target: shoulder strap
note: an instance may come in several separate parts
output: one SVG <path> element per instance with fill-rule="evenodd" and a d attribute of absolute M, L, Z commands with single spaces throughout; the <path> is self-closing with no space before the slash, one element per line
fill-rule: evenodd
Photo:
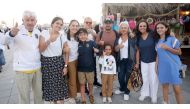
<path fill-rule="evenodd" d="M 177 39 L 175 39 L 172 46 L 174 48 L 177 42 Z"/>
<path fill-rule="evenodd" d="M 101 40 L 103 33 L 103 31 L 101 31 L 100 34 L 100 40 Z"/>
<path fill-rule="evenodd" d="M 62 37 L 61 39 L 62 34 L 60 34 L 60 38 L 61 44 L 62 56 L 63 54 L 63 46 Z"/>

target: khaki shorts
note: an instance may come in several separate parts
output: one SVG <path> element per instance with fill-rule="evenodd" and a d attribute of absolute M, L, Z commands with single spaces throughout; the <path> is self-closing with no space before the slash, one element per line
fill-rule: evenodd
<path fill-rule="evenodd" d="M 93 84 L 94 80 L 94 72 L 78 72 L 78 77 L 80 85 L 81 84 L 86 84 L 86 79 L 89 84 Z"/>

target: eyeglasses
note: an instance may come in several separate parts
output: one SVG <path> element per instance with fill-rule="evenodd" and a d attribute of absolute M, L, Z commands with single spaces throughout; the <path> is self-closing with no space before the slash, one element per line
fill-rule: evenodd
<path fill-rule="evenodd" d="M 84 22 L 87 24 L 92 24 L 92 22 Z"/>

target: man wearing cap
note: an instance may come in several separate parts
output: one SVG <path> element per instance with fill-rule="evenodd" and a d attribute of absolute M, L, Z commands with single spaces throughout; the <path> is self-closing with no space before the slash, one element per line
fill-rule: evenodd
<path fill-rule="evenodd" d="M 103 31 L 102 31 L 98 33 L 98 37 L 96 38 L 96 42 L 99 47 L 100 52 L 102 52 L 103 49 L 105 44 L 109 44 L 113 47 L 112 49 L 113 51 L 112 50 L 113 55 L 115 58 L 115 60 L 116 58 L 117 60 L 116 55 L 114 48 L 115 43 L 118 38 L 119 40 L 119 36 L 116 30 L 115 32 L 112 28 L 114 22 L 113 21 L 111 18 L 106 18 L 104 21 L 103 27 Z M 99 94 L 102 95 L 102 93 Z M 101 65 L 100 68 L 101 70 Z"/>
<path fill-rule="evenodd" d="M 103 27 L 103 31 L 101 32 L 99 32 L 98 37 L 96 39 L 97 44 L 101 47 L 99 48 L 104 48 L 102 47 L 106 44 L 109 44 L 113 46 L 111 47 L 114 47 L 115 42 L 118 37 L 119 39 L 119 36 L 117 32 L 112 29 L 113 24 L 113 20 L 110 18 L 106 18 L 104 21 Z M 113 55 L 116 56 L 114 49 L 112 48 L 113 50 Z"/>

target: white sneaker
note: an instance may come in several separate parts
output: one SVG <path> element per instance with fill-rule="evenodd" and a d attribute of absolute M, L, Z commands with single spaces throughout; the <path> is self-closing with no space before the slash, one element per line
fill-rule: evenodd
<path fill-rule="evenodd" d="M 76 102 L 80 102 L 81 97 L 81 93 L 77 93 L 77 95 L 75 99 Z"/>
<path fill-rule="evenodd" d="M 129 95 L 128 94 L 124 94 L 124 100 L 129 100 Z"/>
<path fill-rule="evenodd" d="M 67 104 L 76 104 L 76 102 L 74 98 L 69 98 L 65 100 L 64 103 Z"/>
<path fill-rule="evenodd" d="M 112 98 L 110 97 L 108 97 L 108 102 L 111 103 L 112 103 Z"/>
<path fill-rule="evenodd" d="M 124 91 L 120 91 L 119 89 L 115 91 L 115 94 L 120 94 L 124 93 Z"/>
<path fill-rule="evenodd" d="M 153 99 L 150 101 L 154 104 L 158 103 L 157 102 L 157 99 Z"/>
<path fill-rule="evenodd" d="M 102 99 L 103 103 L 104 103 L 108 102 L 107 101 L 106 97 L 103 97 L 103 101 Z"/>
<path fill-rule="evenodd" d="M 139 98 L 139 101 L 145 101 L 143 100 L 147 97 L 141 95 Z"/>

